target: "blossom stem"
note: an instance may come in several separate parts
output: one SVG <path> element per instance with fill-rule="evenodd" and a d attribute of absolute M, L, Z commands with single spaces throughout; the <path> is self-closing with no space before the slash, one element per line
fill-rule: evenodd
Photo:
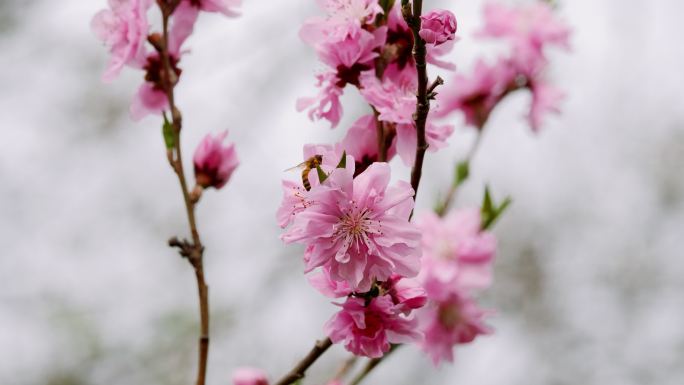
<path fill-rule="evenodd" d="M 430 107 L 428 88 L 428 80 L 426 58 L 426 45 L 424 40 L 420 37 L 419 33 L 421 26 L 422 0 L 413 0 L 413 7 L 412 12 L 407 4 L 403 10 L 404 17 L 413 34 L 414 40 L 413 54 L 416 65 L 418 78 L 417 103 L 414 119 L 416 127 L 417 137 L 417 141 L 415 161 L 411 173 L 411 185 L 415 193 L 414 200 L 416 199 L 418 189 L 422 174 L 422 170 L 425 153 L 428 147 L 425 131 L 426 122 Z"/>
<path fill-rule="evenodd" d="M 273 385 L 289 385 L 303 378 L 304 378 L 307 369 L 319 358 L 323 355 L 332 344 L 331 338 L 326 338 L 323 340 L 316 341 L 315 345 L 303 359 L 282 378 Z"/>
<path fill-rule="evenodd" d="M 438 207 L 436 210 L 436 212 L 440 217 L 445 215 L 448 211 L 449 207 L 453 201 L 455 197 L 456 193 L 458 189 L 462 183 L 456 183 L 456 180 L 454 180 L 450 187 L 448 192 L 444 200 Z M 477 135 L 466 157 L 462 162 L 466 163 L 469 168 L 472 161 L 480 146 L 482 139 L 484 131 L 484 127 L 480 128 L 482 129 L 477 130 Z"/>
<path fill-rule="evenodd" d="M 178 247 L 182 256 L 186 258 L 194 268 L 198 290 L 200 317 L 200 336 L 198 340 L 198 369 L 196 381 L 196 385 L 205 385 L 209 342 L 209 314 L 208 287 L 205 281 L 203 266 L 203 256 L 204 250 L 197 227 L 195 215 L 195 205 L 189 191 L 183 167 L 180 137 L 182 126 L 182 116 L 180 110 L 175 106 L 174 89 L 177 78 L 172 66 L 169 51 L 169 36 L 168 29 L 169 19 L 177 2 L 176 3 L 164 5 L 160 3 L 162 13 L 163 31 L 163 45 L 160 53 L 164 69 L 163 83 L 170 109 L 173 128 L 174 146 L 174 153 L 170 160 L 179 181 L 184 200 L 192 241 L 181 243 L 175 237 L 168 243 L 173 247 Z"/>

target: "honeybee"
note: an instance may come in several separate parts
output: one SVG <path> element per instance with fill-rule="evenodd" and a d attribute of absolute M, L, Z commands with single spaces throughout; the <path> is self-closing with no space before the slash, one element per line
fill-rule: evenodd
<path fill-rule="evenodd" d="M 314 155 L 298 165 L 284 171 L 294 170 L 298 168 L 302 169 L 301 178 L 302 176 L 302 182 L 306 190 L 309 191 L 311 187 L 308 177 L 312 169 L 315 169 L 322 164 L 322 155 Z"/>

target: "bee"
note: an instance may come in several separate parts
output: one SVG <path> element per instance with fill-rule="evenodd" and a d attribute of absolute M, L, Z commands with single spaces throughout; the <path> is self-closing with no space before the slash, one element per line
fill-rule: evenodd
<path fill-rule="evenodd" d="M 308 177 L 312 169 L 315 169 L 322 164 L 322 155 L 314 155 L 298 165 L 284 171 L 294 170 L 298 168 L 302 169 L 301 178 L 302 176 L 302 182 L 306 190 L 309 191 L 311 187 Z"/>

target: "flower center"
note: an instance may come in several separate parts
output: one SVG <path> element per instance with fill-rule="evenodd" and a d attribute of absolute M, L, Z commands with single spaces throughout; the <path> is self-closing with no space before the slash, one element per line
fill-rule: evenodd
<path fill-rule="evenodd" d="M 367 208 L 360 209 L 353 200 L 348 209 L 344 211 L 338 222 L 334 227 L 333 241 L 342 240 L 344 251 L 353 245 L 358 252 L 363 244 L 369 249 L 373 249 L 372 243 L 368 234 L 382 234 L 381 229 L 381 222 L 373 219 L 373 211 Z"/>
<path fill-rule="evenodd" d="M 438 311 L 438 317 L 439 321 L 445 328 L 450 330 L 459 324 L 462 320 L 462 316 L 458 304 L 448 303 L 446 304 L 440 304 Z"/>

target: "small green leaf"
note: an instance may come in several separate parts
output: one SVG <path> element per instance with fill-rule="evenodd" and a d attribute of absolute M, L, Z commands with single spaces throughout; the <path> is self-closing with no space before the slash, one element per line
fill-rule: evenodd
<path fill-rule="evenodd" d="M 345 152 L 344 150 L 341 158 L 336 168 L 346 168 L 346 155 L 347 157 L 346 150 Z"/>
<path fill-rule="evenodd" d="M 393 6 L 394 6 L 395 0 L 379 0 L 379 3 L 382 8 L 384 12 L 385 18 L 389 15 L 390 12 Z"/>
<path fill-rule="evenodd" d="M 506 197 L 500 205 L 496 205 L 492 199 L 489 191 L 489 187 L 485 185 L 485 190 L 481 212 L 482 216 L 481 221 L 482 221 L 481 228 L 485 230 L 489 229 L 496 221 L 501 215 L 510 205 L 512 203 L 512 199 L 510 197 Z"/>
<path fill-rule="evenodd" d="M 162 129 L 163 136 L 165 143 L 167 149 L 171 149 L 175 147 L 175 142 L 173 130 L 173 125 L 172 123 L 168 121 L 167 117 L 164 115 L 164 121 Z"/>
<path fill-rule="evenodd" d="M 317 173 L 319 180 L 320 183 L 323 183 L 328 177 L 328 175 L 317 165 L 316 167 Z"/>
<path fill-rule="evenodd" d="M 466 180 L 468 179 L 469 175 L 469 163 L 467 160 L 463 160 L 465 161 L 462 161 L 457 164 L 455 172 L 454 185 L 456 187 L 460 185 Z"/>

